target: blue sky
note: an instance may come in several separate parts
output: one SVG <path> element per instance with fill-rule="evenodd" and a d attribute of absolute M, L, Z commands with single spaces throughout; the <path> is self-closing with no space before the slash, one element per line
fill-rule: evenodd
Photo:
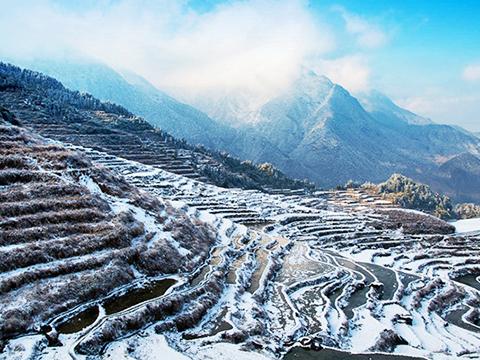
<path fill-rule="evenodd" d="M 376 89 L 385 93 L 401 105 L 439 122 L 457 124 L 475 131 L 480 130 L 480 1 L 434 1 L 404 0 L 400 1 L 374 0 L 245 0 L 239 1 L 193 0 L 189 1 L 149 0 L 89 0 L 77 1 L 55 0 L 0 0 L 2 11 L 0 15 L 0 55 L 6 58 L 59 57 L 75 54 L 95 58 L 117 68 L 125 68 L 139 73 L 159 87 L 183 98 L 206 91 L 228 91 L 239 88 L 257 91 L 259 98 L 271 96 L 287 86 L 301 66 L 310 67 L 328 76 L 354 93 Z"/>

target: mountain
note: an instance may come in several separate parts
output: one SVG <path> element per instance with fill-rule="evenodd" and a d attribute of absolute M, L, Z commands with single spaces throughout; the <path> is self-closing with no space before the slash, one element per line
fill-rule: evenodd
<path fill-rule="evenodd" d="M 240 128 L 244 125 L 255 121 L 255 117 L 258 109 L 265 102 L 259 95 L 245 89 L 235 89 L 227 91 L 206 91 L 201 94 L 187 98 L 186 102 L 201 110 L 220 123 L 225 124 L 234 128 Z"/>
<path fill-rule="evenodd" d="M 356 353 L 393 352 L 397 355 L 440 356 L 457 359 L 458 354 L 478 354 L 478 334 L 474 325 L 479 323 L 477 282 L 478 236 L 474 234 L 454 234 L 454 226 L 424 213 L 391 208 L 392 204 L 359 188 L 309 194 L 300 191 L 274 192 L 224 188 L 162 170 L 159 164 L 196 171 L 203 164 L 228 167 L 231 157 L 219 164 L 215 158 L 159 130 L 119 105 L 102 102 L 90 95 L 71 91 L 54 79 L 38 73 L 0 63 L 0 267 L 0 359 L 147 359 L 160 353 L 167 359 L 263 359 L 296 358 L 299 350 L 309 357 L 324 346 L 339 358 L 351 356 L 331 349 Z M 419 331 L 407 333 L 404 328 L 424 317 L 430 323 Z M 471 304 L 473 308 L 458 320 L 443 316 Z M 412 182 L 399 179 L 390 190 L 407 193 Z M 279 174 L 266 164 L 258 170 L 274 178 Z"/>
<path fill-rule="evenodd" d="M 291 179 L 269 164 L 256 164 L 233 157 L 226 153 L 210 151 L 202 147 L 191 146 L 187 142 L 178 140 L 167 133 L 155 128 L 143 119 L 135 116 L 123 107 L 115 104 L 102 102 L 90 95 L 69 90 L 56 80 L 37 72 L 22 69 L 8 64 L 0 63 L 0 109 L 7 108 L 27 125 L 45 136 L 68 143 L 91 147 L 146 164 L 157 166 L 169 171 L 197 179 L 201 179 L 224 187 L 238 187 L 254 189 L 291 189 L 312 188 L 312 184 Z"/>
<path fill-rule="evenodd" d="M 87 90 L 103 99 L 109 99 L 124 105 L 130 110 L 143 116 L 151 123 L 193 144 L 202 144 L 208 148 L 227 152 L 243 159 L 248 159 L 255 163 L 269 162 L 291 177 L 308 179 L 323 187 L 332 187 L 350 180 L 382 182 L 393 173 L 401 173 L 418 181 L 432 185 L 435 191 L 454 194 L 444 175 L 438 177 L 439 165 L 460 154 L 470 153 L 476 156 L 480 154 L 480 140 L 462 128 L 437 124 L 400 107 L 384 95 L 376 91 L 364 94 L 357 99 L 341 86 L 333 83 L 327 78 L 304 68 L 297 80 L 277 96 L 266 101 L 253 98 L 248 92 L 236 91 L 219 97 L 208 94 L 195 100 L 194 104 L 199 106 L 211 116 L 182 103 L 158 90 L 141 77 L 130 73 L 121 74 L 102 64 L 76 62 L 66 63 L 37 62 L 35 66 L 57 76 L 68 85 L 76 89 Z"/>
<path fill-rule="evenodd" d="M 275 147 L 269 140 L 259 133 L 247 131 L 239 131 L 227 121 L 215 121 L 204 113 L 191 106 L 178 101 L 156 88 L 145 79 L 134 73 L 125 71 L 121 73 L 101 63 L 78 59 L 60 61 L 38 60 L 27 65 L 33 69 L 42 72 L 59 80 L 68 88 L 89 93 L 101 100 L 110 101 L 123 106 L 132 112 L 145 118 L 150 124 L 163 130 L 179 139 L 184 139 L 191 145 L 201 145 L 211 150 L 220 151 L 225 151 L 240 158 L 251 160 L 256 163 L 266 162 L 262 159 L 268 159 L 278 165 L 285 164 L 288 156 L 280 149 Z"/>
<path fill-rule="evenodd" d="M 448 186 L 437 179 L 436 173 L 442 163 L 462 153 L 480 154 L 480 140 L 465 130 L 459 130 L 451 126 L 436 124 L 399 107 L 385 96 L 375 92 L 365 96 L 361 102 L 351 95 L 346 89 L 311 71 L 303 71 L 300 77 L 283 93 L 264 104 L 255 116 L 255 123 L 248 126 L 246 131 L 257 133 L 266 138 L 288 156 L 288 160 L 283 163 L 274 163 L 288 174 L 310 179 L 321 186 L 331 187 L 349 180 L 381 182 L 394 173 L 399 172 L 416 180 L 432 185 L 435 191 L 445 192 Z M 261 160 L 265 161 L 274 154 L 264 154 Z"/>
<path fill-rule="evenodd" d="M 219 124 L 197 109 L 178 101 L 156 88 L 145 79 L 131 72 L 120 73 L 104 64 L 87 60 L 67 60 L 63 61 L 43 60 L 21 64 L 24 66 L 51 76 L 59 80 L 68 88 L 89 93 L 101 100 L 113 102 L 123 106 L 132 112 L 143 117 L 153 125 L 165 131 L 178 138 L 182 138 L 195 145 L 200 144 L 211 149 L 222 150 L 229 150 L 229 144 L 233 143 L 237 135 L 235 131 L 227 126 Z"/>

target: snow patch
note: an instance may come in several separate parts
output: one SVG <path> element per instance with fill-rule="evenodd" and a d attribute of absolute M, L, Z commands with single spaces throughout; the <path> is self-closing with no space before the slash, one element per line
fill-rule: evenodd
<path fill-rule="evenodd" d="M 469 219 L 459 220 L 451 223 L 456 229 L 457 234 L 458 233 L 467 233 L 471 232 L 480 231 L 480 218 L 472 218 L 474 219 Z"/>

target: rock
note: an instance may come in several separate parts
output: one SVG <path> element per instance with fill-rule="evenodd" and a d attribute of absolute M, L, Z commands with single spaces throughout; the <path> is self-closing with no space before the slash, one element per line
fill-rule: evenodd
<path fill-rule="evenodd" d="M 407 314 L 398 314 L 396 315 L 395 315 L 394 319 L 393 319 L 395 323 L 405 324 L 411 326 L 413 323 L 413 318 L 411 315 Z"/>
<path fill-rule="evenodd" d="M 310 349 L 315 351 L 319 351 L 323 349 L 322 343 L 322 339 L 320 338 L 315 338 L 311 341 L 310 348 Z"/>
<path fill-rule="evenodd" d="M 246 334 L 240 331 L 235 331 L 231 332 L 225 332 L 221 334 L 221 338 L 225 340 L 229 341 L 235 344 L 238 344 L 245 341 L 246 337 Z"/>
<path fill-rule="evenodd" d="M 49 332 L 45 335 L 48 342 L 48 346 L 53 347 L 63 346 L 62 342 L 59 339 L 59 334 L 54 328 L 53 330 Z"/>
<path fill-rule="evenodd" d="M 408 342 L 394 331 L 390 329 L 384 329 L 380 334 L 375 345 L 369 349 L 369 351 L 378 352 L 391 352 L 399 345 L 408 345 Z"/>

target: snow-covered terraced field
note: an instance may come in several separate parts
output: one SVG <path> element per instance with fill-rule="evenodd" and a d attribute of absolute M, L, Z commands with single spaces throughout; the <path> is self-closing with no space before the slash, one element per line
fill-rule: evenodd
<path fill-rule="evenodd" d="M 145 359 L 161 350 L 173 358 L 261 359 L 290 357 L 310 359 L 317 354 L 320 360 L 331 351 L 302 353 L 298 346 L 315 349 L 327 347 L 354 353 L 391 353 L 430 358 L 478 358 L 480 350 L 480 241 L 475 235 L 454 234 L 450 225 L 423 213 L 371 206 L 346 206 L 323 193 L 307 194 L 287 190 L 273 194 L 239 189 L 224 189 L 165 171 L 159 167 L 128 160 L 87 148 L 69 145 L 67 150 L 59 144 L 27 144 L 19 131 L 17 139 L 25 154 L 15 161 L 6 146 L 2 148 L 2 241 L 0 252 L 5 259 L 0 277 L 1 284 L 3 358 L 77 359 L 103 357 Z M 58 193 L 51 201 L 42 200 L 43 183 Z M 106 234 L 88 241 L 93 228 Z M 85 153 L 98 167 L 83 158 L 79 153 Z M 48 231 L 35 232 L 44 225 Z M 70 242 L 85 244 L 75 248 Z M 125 227 L 126 235 L 118 235 Z M 147 192 L 142 195 L 135 187 Z"/>
<path fill-rule="evenodd" d="M 193 358 L 241 358 L 245 351 L 254 351 L 247 357 L 280 358 L 293 346 L 336 348 L 353 353 L 374 352 L 390 353 L 437 359 L 478 358 L 480 353 L 480 243 L 478 237 L 453 234 L 449 225 L 423 213 L 371 206 L 347 206 L 343 212 L 341 203 L 329 203 L 323 194 L 306 195 L 287 192 L 274 194 L 236 189 L 223 189 L 167 172 L 159 168 L 109 156 L 93 150 L 76 148 L 85 152 L 98 163 L 125 177 L 129 183 L 141 188 L 153 195 L 170 200 L 175 207 L 216 226 L 224 234 L 221 244 L 212 249 L 208 262 L 171 293 L 187 295 L 214 277 L 218 292 L 216 304 L 203 310 L 201 316 L 189 326 L 176 326 L 172 331 L 171 322 L 152 317 L 150 323 L 178 351 Z M 104 349 L 107 354 L 125 355 L 140 353 L 141 346 L 151 346 L 147 330 L 103 348 L 116 337 L 108 337 L 108 321 L 81 339 L 76 349 L 90 349 L 92 354 Z M 111 326 L 123 327 L 119 338 L 136 333 L 115 322 Z M 127 324 L 135 314 L 130 312 L 122 321 Z M 149 316 L 148 310 L 140 309 L 138 316 Z"/>

